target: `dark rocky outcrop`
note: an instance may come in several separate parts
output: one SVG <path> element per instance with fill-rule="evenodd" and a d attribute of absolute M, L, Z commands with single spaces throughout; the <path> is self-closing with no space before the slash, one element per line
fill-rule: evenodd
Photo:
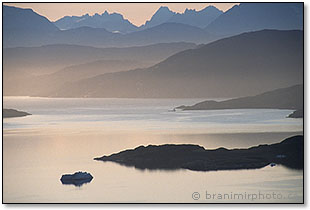
<path fill-rule="evenodd" d="M 20 111 L 13 109 L 3 109 L 3 118 L 8 118 L 19 117 L 23 117 L 28 115 L 32 115 L 31 114 L 26 112 Z"/>
<path fill-rule="evenodd" d="M 300 135 L 288 138 L 279 143 L 268 145 L 262 145 L 256 146 L 246 149 L 232 149 L 220 148 L 212 150 L 207 150 L 201 146 L 186 144 L 180 145 L 168 144 L 156 146 L 154 145 L 144 146 L 140 146 L 134 149 L 126 150 L 115 154 L 94 158 L 94 160 L 115 162 L 127 166 L 133 166 L 139 169 L 187 169 L 197 171 L 231 170 L 236 169 L 255 169 L 264 167 L 272 163 L 281 164 L 290 168 L 299 169 L 303 169 L 304 161 L 304 137 Z"/>

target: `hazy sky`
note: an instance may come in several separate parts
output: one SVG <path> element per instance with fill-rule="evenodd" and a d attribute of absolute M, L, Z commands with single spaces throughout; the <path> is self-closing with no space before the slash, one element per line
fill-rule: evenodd
<path fill-rule="evenodd" d="M 160 6 L 168 6 L 171 10 L 176 12 L 183 13 L 186 8 L 200 10 L 204 8 L 209 5 L 214 5 L 219 9 L 225 11 L 230 8 L 237 3 L 164 3 L 166 4 L 160 3 L 10 3 L 4 5 L 8 5 L 25 8 L 32 8 L 35 12 L 48 18 L 49 20 L 54 21 L 62 17 L 67 15 L 71 16 L 74 15 L 79 16 L 88 13 L 92 15 L 96 13 L 102 14 L 106 9 L 110 13 L 116 12 L 123 14 L 124 18 L 128 19 L 129 21 L 138 26 L 145 23 L 145 21 L 151 18 L 151 17 L 156 11 Z"/>

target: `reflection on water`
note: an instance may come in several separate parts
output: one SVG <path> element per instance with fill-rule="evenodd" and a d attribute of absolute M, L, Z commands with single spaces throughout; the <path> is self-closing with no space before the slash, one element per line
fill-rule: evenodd
<path fill-rule="evenodd" d="M 3 153 L 3 196 L 4 202 L 212 202 L 302 202 L 303 196 L 303 171 L 291 170 L 280 165 L 273 167 L 268 166 L 262 169 L 250 170 L 199 172 L 184 170 L 165 171 L 161 170 L 139 170 L 122 166 L 114 163 L 94 161 L 94 157 L 110 154 L 141 145 L 174 143 L 178 144 L 185 143 L 198 144 L 208 149 L 220 147 L 234 148 L 247 147 L 264 143 L 273 143 L 278 142 L 289 136 L 302 133 L 302 119 L 289 119 L 284 117 L 292 110 L 232 110 L 189 112 L 168 112 L 169 109 L 182 104 L 189 105 L 201 100 L 189 99 L 137 99 L 53 99 L 4 97 L 4 107 L 16 108 L 34 114 L 23 118 L 5 119 L 4 124 Z M 206 192 L 211 193 L 282 193 L 282 199 L 276 198 L 255 200 L 243 199 L 225 200 L 217 198 L 211 200 L 206 198 Z M 95 177 L 92 181 L 79 187 L 72 185 L 63 185 L 58 178 L 63 174 L 81 170 L 89 172 Z M 193 192 L 200 192 L 200 199 L 195 201 L 192 197 Z"/>

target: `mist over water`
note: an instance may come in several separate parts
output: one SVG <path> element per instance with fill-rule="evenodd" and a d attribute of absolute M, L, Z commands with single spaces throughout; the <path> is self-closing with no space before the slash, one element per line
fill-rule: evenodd
<path fill-rule="evenodd" d="M 232 148 L 244 148 L 265 143 L 275 143 L 293 135 L 302 134 L 303 126 L 303 120 L 286 118 L 293 110 L 274 110 L 270 109 L 191 111 L 171 111 L 175 106 L 195 104 L 203 99 L 57 99 L 22 97 L 4 97 L 4 107 L 10 107 L 29 112 L 33 115 L 20 118 L 4 119 L 4 137 L 3 141 L 4 163 L 4 201 L 9 202 L 239 202 L 271 202 L 270 200 L 210 200 L 204 198 L 205 191 L 216 193 L 244 193 L 273 192 L 287 195 L 291 193 L 294 197 L 271 200 L 275 202 L 297 202 L 302 200 L 302 186 L 303 172 L 289 169 L 282 166 L 272 167 L 268 166 L 262 169 L 250 170 L 204 172 L 195 172 L 187 170 L 139 170 L 132 167 L 125 167 L 117 164 L 94 161 L 94 157 L 115 153 L 125 149 L 134 148 L 141 145 L 174 143 L 178 144 L 185 143 L 199 144 L 208 149 L 221 147 Z M 63 185 L 59 180 L 62 174 L 75 172 L 80 170 L 89 172 L 95 177 L 92 181 L 79 187 L 72 185 Z M 200 200 L 193 200 L 192 195 L 195 191 L 201 194 Z M 227 180 L 227 176 L 236 178 Z"/>

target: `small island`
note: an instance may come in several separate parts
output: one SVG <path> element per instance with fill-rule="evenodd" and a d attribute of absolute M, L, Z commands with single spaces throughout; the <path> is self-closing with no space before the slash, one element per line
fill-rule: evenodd
<path fill-rule="evenodd" d="M 191 106 L 187 106 L 181 105 L 183 106 L 176 107 L 176 109 L 187 110 L 209 110 L 232 109 L 287 109 L 298 110 L 287 117 L 298 118 L 303 118 L 303 85 L 301 84 L 297 85 L 291 87 L 278 89 L 253 96 L 243 97 L 222 101 L 209 100 L 198 103 Z"/>
<path fill-rule="evenodd" d="M 298 135 L 286 139 L 279 143 L 268 145 L 268 144 L 256 146 L 246 149 L 231 149 L 221 148 L 208 150 L 198 145 L 185 144 L 177 145 L 173 144 L 141 146 L 134 149 L 127 150 L 111 155 L 94 158 L 94 160 L 103 161 L 110 161 L 118 163 L 125 166 L 132 166 L 139 169 L 164 169 L 168 170 L 179 169 L 185 169 L 197 171 L 210 171 L 223 170 L 246 169 L 256 169 L 264 167 L 270 164 L 273 166 L 276 164 L 281 164 L 290 168 L 297 169 L 303 169 L 304 161 L 304 136 Z"/>
<path fill-rule="evenodd" d="M 5 109 L 4 107 L 3 112 L 3 118 L 11 118 L 18 117 L 22 117 L 27 116 L 32 114 L 26 112 L 20 111 L 13 109 Z"/>
<path fill-rule="evenodd" d="M 84 184 L 88 183 L 92 181 L 93 177 L 90 173 L 79 171 L 80 172 L 76 172 L 73 174 L 66 174 L 62 175 L 61 179 L 62 184 L 67 185 L 74 185 L 79 187 L 83 185 Z"/>

